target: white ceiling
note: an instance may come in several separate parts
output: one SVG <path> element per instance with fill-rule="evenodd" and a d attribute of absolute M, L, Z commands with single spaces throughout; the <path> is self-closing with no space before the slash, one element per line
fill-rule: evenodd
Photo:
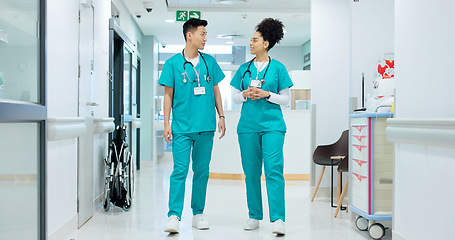
<path fill-rule="evenodd" d="M 218 35 L 235 34 L 243 37 L 234 37 L 233 41 L 235 46 L 246 46 L 255 30 L 255 26 L 264 18 L 270 17 L 279 19 L 284 23 L 286 32 L 284 37 L 279 46 L 300 46 L 310 39 L 310 6 L 311 0 L 248 0 L 243 4 L 228 5 L 217 3 L 221 0 L 123 0 L 130 12 L 134 16 L 140 14 L 141 18 L 134 17 L 144 35 L 155 35 L 160 43 L 169 44 L 184 44 L 182 29 L 183 22 L 166 23 L 165 20 L 170 19 L 175 20 L 175 14 L 176 10 L 196 10 L 202 12 L 202 19 L 208 20 L 208 45 L 226 45 L 227 39 L 223 39 L 217 38 Z M 144 7 L 144 2 L 150 2 L 153 6 L 153 11 L 149 14 Z"/>

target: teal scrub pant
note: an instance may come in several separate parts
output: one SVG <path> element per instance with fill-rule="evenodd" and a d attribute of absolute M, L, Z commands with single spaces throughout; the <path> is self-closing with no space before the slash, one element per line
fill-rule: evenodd
<path fill-rule="evenodd" d="M 249 211 L 249 218 L 263 220 L 263 213 L 261 191 L 261 185 L 262 165 L 264 162 L 264 169 L 266 180 L 266 185 L 270 217 L 270 221 L 273 222 L 279 219 L 285 221 L 285 184 L 283 174 L 284 159 L 283 154 L 283 149 L 285 133 L 277 131 L 269 132 L 243 133 L 238 134 L 238 139 L 241 152 L 242 165 L 245 176 L 247 203 Z"/>
<path fill-rule="evenodd" d="M 170 177 L 169 204 L 169 208 L 168 217 L 175 215 L 180 219 L 183 211 L 185 192 L 185 184 L 188 173 L 190 161 L 190 153 L 192 158 L 192 168 L 193 172 L 192 187 L 191 207 L 193 211 L 193 215 L 202 214 L 205 208 L 206 192 L 209 175 L 209 167 L 213 144 L 214 132 L 202 132 L 200 133 L 178 134 L 173 134 L 172 144 L 173 162 L 174 162 L 173 171 Z"/>

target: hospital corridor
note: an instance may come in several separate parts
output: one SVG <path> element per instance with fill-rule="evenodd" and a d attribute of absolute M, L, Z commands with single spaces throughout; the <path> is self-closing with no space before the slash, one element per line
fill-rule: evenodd
<path fill-rule="evenodd" d="M 251 231 L 243 231 L 243 225 L 247 218 L 247 212 L 245 186 L 243 180 L 232 180 L 210 179 L 208 186 L 206 208 L 206 216 L 210 224 L 210 230 L 199 230 L 191 227 L 191 221 L 190 195 L 188 191 L 185 197 L 185 203 L 179 234 L 171 234 L 163 232 L 163 227 L 166 221 L 167 205 L 167 197 L 169 186 L 169 176 L 172 171 L 171 159 L 170 154 L 165 154 L 159 161 L 158 165 L 154 167 L 147 164 L 142 166 L 137 178 L 135 194 L 135 205 L 128 213 L 118 208 L 106 214 L 101 205 L 97 206 L 98 210 L 90 221 L 65 239 L 83 240 L 102 239 L 118 240 L 123 239 L 191 239 L 198 240 L 221 239 L 257 240 L 268 239 L 336 239 L 357 240 L 370 239 L 367 231 L 360 231 L 351 223 L 355 220 L 352 213 L 341 212 L 337 218 L 332 218 L 336 208 L 330 208 L 330 196 L 323 197 L 311 202 L 311 189 L 308 181 L 286 181 L 286 206 L 287 210 L 286 229 L 286 235 L 280 237 L 271 233 L 272 226 L 268 218 L 267 198 L 264 197 L 264 219 L 260 223 L 259 229 Z M 189 174 L 186 185 L 187 189 L 191 189 L 191 174 Z M 390 231 L 381 239 L 392 239 Z M 262 181 L 264 196 L 266 196 L 265 189 L 265 181 Z"/>
<path fill-rule="evenodd" d="M 271 239 L 306 240 L 453 240 L 453 178 L 455 174 L 455 84 L 453 69 L 455 62 L 454 0 L 63 0 L 0 0 L 0 240 L 132 240 L 155 239 L 204 240 L 267 240 Z"/>

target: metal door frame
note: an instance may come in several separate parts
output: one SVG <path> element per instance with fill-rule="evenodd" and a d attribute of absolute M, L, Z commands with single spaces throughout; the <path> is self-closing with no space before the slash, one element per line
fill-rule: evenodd
<path fill-rule="evenodd" d="M 123 108 L 123 95 L 124 93 L 122 85 L 124 81 L 123 74 L 115 74 L 114 68 L 123 69 L 123 56 L 124 48 L 131 50 L 131 54 L 135 53 L 134 52 L 134 45 L 127 36 L 114 21 L 114 18 L 111 18 L 109 24 L 109 37 L 110 41 L 109 48 L 109 68 L 110 78 L 109 87 L 110 91 L 109 98 L 109 115 L 115 118 L 114 122 L 116 126 L 117 126 L 126 122 L 132 122 L 132 114 L 124 115 Z M 109 134 L 109 139 L 112 139 L 112 134 L 113 133 Z M 114 96 L 122 96 L 121 98 L 117 98 Z M 131 98 L 130 101 L 131 104 Z"/>
<path fill-rule="evenodd" d="M 94 179 L 93 172 L 93 164 L 94 160 L 93 155 L 94 144 L 93 139 L 93 121 L 94 107 L 97 104 L 93 102 L 93 82 L 95 38 L 95 9 L 92 4 L 85 6 L 79 3 L 79 10 L 78 63 L 79 68 L 78 79 L 78 117 L 83 117 L 87 128 L 84 136 L 77 138 L 77 208 L 78 228 L 80 228 L 93 217 L 93 183 Z M 88 73 L 90 73 L 90 79 L 88 79 Z M 85 50 L 91 50 L 86 53 Z M 88 45 L 86 47 L 84 43 Z M 91 111 L 88 111 L 89 107 Z"/>
<path fill-rule="evenodd" d="M 136 106 L 137 112 L 136 117 L 140 119 L 141 117 L 141 112 L 140 110 L 141 104 L 141 60 L 138 56 L 137 60 L 136 77 Z M 140 142 L 140 129 L 142 128 L 137 128 L 136 133 L 137 140 L 136 153 L 136 169 L 139 170 L 140 168 Z"/>

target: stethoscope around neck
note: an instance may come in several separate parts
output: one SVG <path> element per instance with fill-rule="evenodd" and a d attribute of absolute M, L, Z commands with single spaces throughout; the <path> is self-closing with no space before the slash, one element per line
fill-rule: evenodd
<path fill-rule="evenodd" d="M 184 73 L 182 73 L 183 77 L 183 83 L 185 83 L 188 81 L 195 82 L 197 81 L 199 86 L 199 74 L 196 70 L 195 66 L 189 61 L 187 59 L 185 56 L 185 52 L 183 48 L 182 52 L 185 62 L 183 63 Z M 190 64 L 194 70 L 196 75 L 197 75 L 197 79 L 196 79 L 193 81 L 191 81 L 187 73 L 186 66 L 186 64 Z M 209 75 L 209 71 L 207 63 L 201 52 L 198 51 L 198 53 L 201 57 L 204 62 L 206 69 L 207 74 L 206 79 L 206 80 L 208 84 L 211 80 L 211 79 Z M 187 76 L 188 80 L 186 79 Z"/>
<path fill-rule="evenodd" d="M 250 81 L 251 80 L 252 74 L 250 70 L 250 67 L 252 63 L 253 63 L 256 58 L 255 56 L 249 63 L 247 69 L 244 73 L 241 79 L 240 84 L 240 88 L 243 92 L 244 89 L 243 84 L 243 80 L 246 74 L 249 73 L 250 77 Z M 265 77 L 267 73 L 269 66 L 270 66 L 271 58 L 269 55 L 268 58 L 269 62 L 266 68 L 266 70 L 261 80 L 260 79 L 261 85 L 264 85 L 265 81 Z M 259 69 L 256 70 L 259 72 Z"/>

